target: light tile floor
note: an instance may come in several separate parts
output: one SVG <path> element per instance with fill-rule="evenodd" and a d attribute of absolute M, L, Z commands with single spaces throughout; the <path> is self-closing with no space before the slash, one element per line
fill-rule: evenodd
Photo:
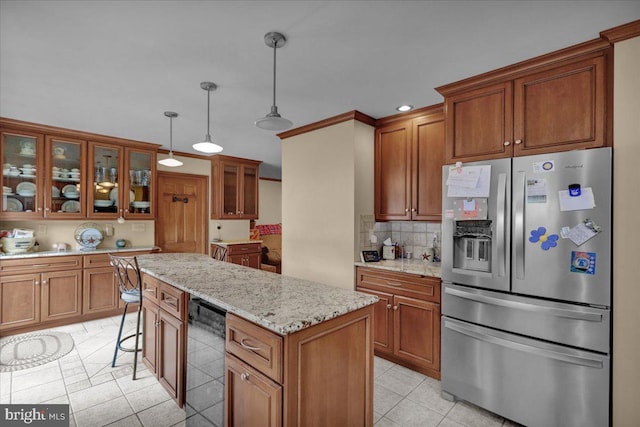
<path fill-rule="evenodd" d="M 120 353 L 115 368 L 111 368 L 111 360 L 120 320 L 118 316 L 60 327 L 53 329 L 71 333 L 75 342 L 74 349 L 63 358 L 34 368 L 8 373 L 0 373 L 0 403 L 57 403 L 70 404 L 71 426 L 83 427 L 110 426 L 132 427 L 136 426 L 153 427 L 190 426 L 211 425 L 204 417 L 210 416 L 212 421 L 221 419 L 219 408 L 215 406 L 194 415 L 178 408 L 167 393 L 142 363 L 138 363 L 138 380 L 132 381 L 132 353 Z M 440 382 L 375 356 L 374 373 L 374 422 L 377 427 L 417 426 L 422 427 L 491 427 L 518 425 L 465 402 L 450 402 L 440 397 Z M 128 315 L 124 332 L 132 333 L 135 329 L 135 315 Z M 219 370 L 219 359 L 206 361 Z M 194 345 L 190 350 L 197 351 Z"/>

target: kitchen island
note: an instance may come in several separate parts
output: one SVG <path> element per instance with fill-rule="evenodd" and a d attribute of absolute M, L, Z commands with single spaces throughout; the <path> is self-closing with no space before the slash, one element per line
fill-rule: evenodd
<path fill-rule="evenodd" d="M 147 306 L 145 320 L 145 347 L 150 348 L 146 340 L 154 336 L 167 342 L 156 346 L 161 359 L 154 366 L 161 383 L 170 385 L 178 404 L 184 403 L 187 347 L 186 332 L 188 326 L 186 312 L 189 299 L 199 298 L 226 312 L 224 403 L 225 425 L 355 425 L 373 426 L 373 342 L 372 329 L 374 296 L 217 261 L 200 254 L 153 254 L 138 257 L 143 276 L 143 307 Z M 175 365 L 175 369 L 162 360 L 163 355 L 171 354 L 168 360 Z M 163 324 L 163 318 L 167 327 L 156 331 L 151 329 Z M 148 367 L 149 352 L 143 356 Z M 153 320 L 153 313 L 157 314 L 159 320 Z M 177 348 L 167 348 L 173 342 Z"/>

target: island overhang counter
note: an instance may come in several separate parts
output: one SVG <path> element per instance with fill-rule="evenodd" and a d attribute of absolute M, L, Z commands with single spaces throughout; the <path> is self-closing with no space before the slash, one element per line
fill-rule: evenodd
<path fill-rule="evenodd" d="M 189 299 L 201 299 L 226 312 L 226 335 L 224 347 L 224 420 L 226 426 L 241 425 L 297 426 L 302 425 L 373 425 L 373 309 L 378 297 L 214 260 L 204 254 L 146 254 L 137 258 L 143 275 L 144 343 L 143 360 L 182 407 L 186 393 L 188 308 Z"/>

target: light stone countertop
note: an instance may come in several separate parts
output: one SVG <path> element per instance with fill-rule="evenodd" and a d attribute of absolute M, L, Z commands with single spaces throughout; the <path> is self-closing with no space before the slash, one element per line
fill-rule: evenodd
<path fill-rule="evenodd" d="M 381 269 L 390 271 L 401 272 L 425 276 L 437 277 L 441 277 L 441 267 L 440 263 L 424 262 L 426 261 L 412 259 L 410 260 L 405 260 L 397 259 L 395 260 L 381 260 L 378 262 L 371 262 L 367 263 L 359 262 L 355 262 L 355 266 Z"/>
<path fill-rule="evenodd" d="M 243 244 L 258 243 L 262 243 L 263 241 L 262 240 L 258 240 L 240 239 L 240 240 L 218 241 L 212 241 L 209 243 L 224 247 L 226 247 L 230 245 Z"/>
<path fill-rule="evenodd" d="M 0 252 L 0 260 L 35 258 L 55 256 L 85 255 L 89 255 L 103 253 L 129 252 L 142 251 L 161 250 L 156 246 L 137 246 L 133 247 L 118 248 L 114 247 L 97 248 L 93 250 L 87 250 L 73 249 L 62 252 L 54 251 L 44 251 L 21 253 L 11 254 L 7 254 Z"/>
<path fill-rule="evenodd" d="M 201 254 L 167 253 L 138 256 L 138 261 L 142 271 L 167 283 L 205 300 L 223 309 L 269 329 L 281 335 L 286 335 L 375 303 L 379 299 L 372 295 L 305 280 L 298 279 L 226 262 L 218 261 Z"/>

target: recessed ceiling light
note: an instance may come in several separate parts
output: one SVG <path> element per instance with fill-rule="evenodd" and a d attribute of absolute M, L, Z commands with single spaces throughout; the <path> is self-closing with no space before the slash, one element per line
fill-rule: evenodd
<path fill-rule="evenodd" d="M 396 107 L 396 110 L 402 112 L 404 112 L 412 110 L 414 107 L 411 105 L 403 105 Z"/>

